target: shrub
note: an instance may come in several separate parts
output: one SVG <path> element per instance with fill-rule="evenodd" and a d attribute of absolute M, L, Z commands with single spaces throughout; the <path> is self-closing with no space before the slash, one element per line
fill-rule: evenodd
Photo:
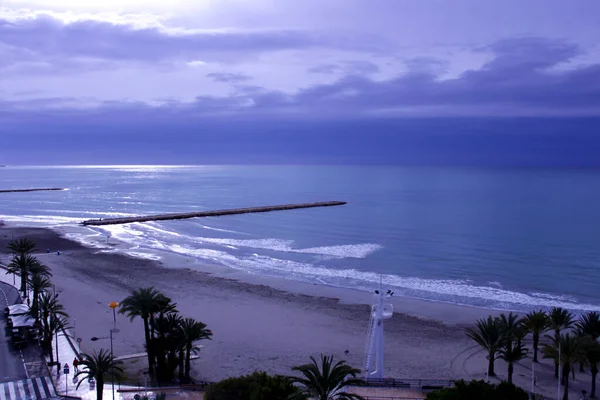
<path fill-rule="evenodd" d="M 490 400 L 529 400 L 528 394 L 523 390 L 515 385 L 503 382 L 497 385 L 490 384 L 481 380 L 478 381 L 474 380 L 468 383 L 463 380 L 455 382 L 455 388 L 447 388 L 437 391 L 429 393 L 426 398 L 428 400 L 479 400 L 483 399 Z"/>
<path fill-rule="evenodd" d="M 229 378 L 209 386 L 204 396 L 204 400 L 285 400 L 300 392 L 291 382 L 287 377 L 277 375 L 271 376 L 265 372 L 257 371 L 251 374 L 239 377 Z"/>

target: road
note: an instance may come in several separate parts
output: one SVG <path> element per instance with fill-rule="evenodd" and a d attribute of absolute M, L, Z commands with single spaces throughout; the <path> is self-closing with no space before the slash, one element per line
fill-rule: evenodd
<path fill-rule="evenodd" d="M 30 378 L 47 376 L 48 372 L 45 366 L 40 347 L 32 343 L 23 350 L 16 350 L 12 345 L 5 318 L 4 317 L 4 308 L 8 305 L 19 303 L 19 296 L 17 290 L 13 287 L 5 283 L 0 282 L 0 322 L 0 383 L 20 380 Z M 0 273 L 5 272 L 0 269 Z"/>

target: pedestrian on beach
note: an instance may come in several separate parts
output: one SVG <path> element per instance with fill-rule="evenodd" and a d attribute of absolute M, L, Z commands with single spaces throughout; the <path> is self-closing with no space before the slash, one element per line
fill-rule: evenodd
<path fill-rule="evenodd" d="M 79 361 L 76 356 L 73 361 L 73 366 L 76 374 L 78 371 L 78 369 Z"/>

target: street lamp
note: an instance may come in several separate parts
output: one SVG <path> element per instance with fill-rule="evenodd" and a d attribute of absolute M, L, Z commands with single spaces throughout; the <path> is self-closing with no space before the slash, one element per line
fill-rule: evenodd
<path fill-rule="evenodd" d="M 114 325 L 113 329 L 116 329 L 116 308 L 118 307 L 119 303 L 114 301 L 110 303 L 109 302 L 109 306 L 113 311 L 113 315 Z"/>
<path fill-rule="evenodd" d="M 117 329 L 112 329 L 111 328 L 109 337 L 93 337 L 92 336 L 91 341 L 97 341 L 103 339 L 110 339 L 110 350 L 111 358 L 113 362 L 111 370 L 112 380 L 112 394 L 113 400 L 115 400 L 114 381 L 115 381 L 114 368 L 113 344 L 113 333 L 117 333 L 120 331 Z"/>

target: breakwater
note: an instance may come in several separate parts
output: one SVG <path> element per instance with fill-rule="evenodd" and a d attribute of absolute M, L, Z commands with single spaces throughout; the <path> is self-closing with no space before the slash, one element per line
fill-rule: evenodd
<path fill-rule="evenodd" d="M 93 226 L 121 224 L 152 221 L 185 219 L 203 217 L 210 217 L 230 215 L 267 212 L 309 208 L 338 206 L 347 204 L 346 202 L 338 201 L 329 201 L 327 202 L 307 203 L 254 207 L 230 209 L 182 213 L 173 213 L 142 216 L 86 220 L 81 223 L 82 225 Z"/>
<path fill-rule="evenodd" d="M 0 193 L 25 192 L 44 191 L 58 191 L 67 190 L 64 188 L 28 188 L 26 189 L 0 189 Z"/>

